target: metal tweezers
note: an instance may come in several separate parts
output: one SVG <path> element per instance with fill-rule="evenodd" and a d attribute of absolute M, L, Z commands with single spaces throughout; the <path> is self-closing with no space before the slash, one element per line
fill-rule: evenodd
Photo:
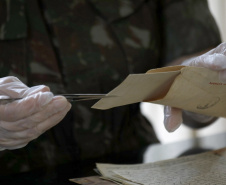
<path fill-rule="evenodd" d="M 63 96 L 70 102 L 79 101 L 92 100 L 111 97 L 113 96 L 106 96 L 106 94 L 59 94 L 57 95 Z M 23 98 L 2 98 L 4 99 L 0 99 L 0 103 L 1 105 L 4 104 L 10 103 L 17 100 L 21 100 Z"/>

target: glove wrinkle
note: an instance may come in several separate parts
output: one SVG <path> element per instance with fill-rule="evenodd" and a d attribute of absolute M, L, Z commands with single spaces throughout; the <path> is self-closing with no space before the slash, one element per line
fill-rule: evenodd
<path fill-rule="evenodd" d="M 38 137 L 46 131 L 54 126 L 60 122 L 71 108 L 71 104 L 67 101 L 65 97 L 59 96 L 54 97 L 53 93 L 51 93 L 49 87 L 43 85 L 35 86 L 30 88 L 21 82 L 18 78 L 14 77 L 5 77 L 0 79 L 0 99 L 5 97 L 18 98 L 23 98 L 21 99 L 4 105 L 0 105 L 0 150 L 10 149 L 10 150 L 19 148 L 24 147 L 31 141 Z"/>

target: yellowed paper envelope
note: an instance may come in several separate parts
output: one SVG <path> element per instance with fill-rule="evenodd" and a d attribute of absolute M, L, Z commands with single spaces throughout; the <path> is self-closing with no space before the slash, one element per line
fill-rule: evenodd
<path fill-rule="evenodd" d="M 106 95 L 114 97 L 104 98 L 98 101 L 92 108 L 100 109 L 104 110 L 119 106 L 140 102 L 150 102 L 164 105 L 168 105 L 190 111 L 207 115 L 223 117 L 226 117 L 226 84 L 221 83 L 218 78 L 218 72 L 204 68 L 187 66 L 170 66 L 172 67 L 167 67 L 150 70 L 144 74 L 131 74 L 117 87 Z"/>

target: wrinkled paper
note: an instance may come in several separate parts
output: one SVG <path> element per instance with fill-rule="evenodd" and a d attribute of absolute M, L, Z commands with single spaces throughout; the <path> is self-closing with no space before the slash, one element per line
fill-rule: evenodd
<path fill-rule="evenodd" d="M 142 164 L 132 165 L 125 165 L 105 164 L 97 163 L 96 165 L 98 169 L 101 173 L 105 179 L 111 180 L 121 184 L 134 185 L 139 185 L 137 184 L 146 185 L 166 185 L 181 184 L 186 185 L 209 184 L 225 184 L 226 180 L 226 148 L 219 150 L 188 156 L 158 162 Z"/>

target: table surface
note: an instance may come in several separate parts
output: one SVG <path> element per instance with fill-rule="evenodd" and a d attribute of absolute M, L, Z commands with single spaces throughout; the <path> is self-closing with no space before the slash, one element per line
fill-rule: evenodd
<path fill-rule="evenodd" d="M 167 159 L 176 158 L 181 156 L 193 154 L 203 152 L 210 150 L 220 149 L 221 148 L 226 147 L 226 133 L 218 134 L 206 137 L 199 138 L 168 144 L 161 145 L 161 144 L 150 145 L 144 152 L 142 149 L 142 154 L 144 158 L 144 163 L 159 161 Z M 20 185 L 48 185 L 65 185 L 76 184 L 69 181 L 69 179 L 76 178 L 84 176 L 80 167 L 78 167 L 77 163 L 68 163 L 66 164 L 62 164 L 51 169 L 45 168 L 41 168 L 33 171 L 22 173 L 4 176 L 0 175 L 0 185 L 13 185 L 15 184 Z M 90 172 L 90 176 L 97 174 L 93 170 Z"/>

